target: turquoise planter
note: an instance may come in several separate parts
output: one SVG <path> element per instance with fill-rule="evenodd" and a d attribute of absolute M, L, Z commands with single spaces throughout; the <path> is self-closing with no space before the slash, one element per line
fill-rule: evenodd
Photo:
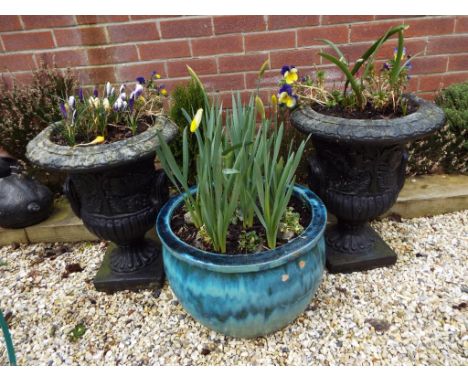
<path fill-rule="evenodd" d="M 312 191 L 300 186 L 295 186 L 294 195 L 304 201 L 312 210 L 312 219 L 309 225 L 299 237 L 276 249 L 253 254 L 226 255 L 202 251 L 181 241 L 171 230 L 170 223 L 173 214 L 183 201 L 180 195 L 167 202 L 158 215 L 156 229 L 162 243 L 164 267 L 170 286 L 181 304 L 191 316 L 209 328 L 221 333 L 235 337 L 255 337 L 265 335 L 280 329 L 291 322 L 306 309 L 317 289 L 323 276 L 325 261 L 324 231 L 326 223 L 326 210 L 321 200 Z"/>

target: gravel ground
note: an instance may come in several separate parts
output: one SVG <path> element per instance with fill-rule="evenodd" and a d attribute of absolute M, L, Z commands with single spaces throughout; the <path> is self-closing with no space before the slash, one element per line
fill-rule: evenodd
<path fill-rule="evenodd" d="M 461 212 L 433 217 L 398 221 L 388 219 L 373 223 L 375 227 L 398 254 L 398 261 L 395 267 L 345 275 L 326 274 L 316 296 L 305 313 L 285 329 L 269 336 L 251 340 L 242 340 L 225 337 L 203 327 L 186 314 L 166 284 L 160 294 L 150 291 L 135 293 L 124 292 L 108 295 L 94 291 L 92 281 L 105 251 L 105 244 L 84 243 L 54 246 L 54 251 L 45 244 L 0 247 L 0 307 L 8 316 L 19 365 L 60 365 L 64 364 L 103 365 L 129 364 L 134 365 L 341 365 L 468 365 L 468 274 L 466 262 L 468 251 L 468 210 Z M 0 366 L 7 363 L 4 341 L 0 335 Z M 69 334 L 77 326 L 85 331 L 82 336 Z"/>

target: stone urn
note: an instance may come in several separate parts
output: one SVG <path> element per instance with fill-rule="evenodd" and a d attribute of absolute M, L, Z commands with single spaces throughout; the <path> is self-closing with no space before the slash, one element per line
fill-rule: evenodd
<path fill-rule="evenodd" d="M 162 285 L 164 274 L 160 250 L 156 243 L 145 237 L 146 232 L 154 225 L 158 211 L 168 198 L 168 188 L 164 172 L 160 170 L 155 170 L 154 161 L 159 140 L 157 133 L 158 129 L 168 142 L 177 134 L 177 126 L 166 117 L 158 117 L 154 125 L 144 132 L 130 138 L 108 144 L 80 147 L 61 146 L 52 142 L 50 138 L 56 125 L 49 126 L 27 145 L 27 156 L 30 161 L 50 171 L 61 171 L 69 174 L 63 188 L 75 214 L 82 219 L 85 226 L 99 238 L 113 242 L 105 254 L 103 262 L 94 280 L 96 290 L 108 292 L 123 290 L 136 290 L 144 288 L 157 288 Z"/>
<path fill-rule="evenodd" d="M 291 114 L 291 124 L 305 134 L 310 134 L 316 154 L 309 158 L 310 177 L 309 184 L 311 189 L 319 195 L 324 202 L 328 210 L 338 218 L 338 223 L 328 227 L 326 233 L 327 268 L 333 273 L 360 271 L 394 264 L 397 258 L 395 253 L 369 225 L 369 221 L 376 218 L 388 210 L 394 204 L 405 181 L 405 170 L 408 156 L 406 148 L 407 143 L 430 134 L 443 126 L 445 122 L 444 112 L 433 103 L 426 101 L 410 94 L 408 99 L 416 108 L 415 112 L 401 118 L 372 120 L 339 118 L 318 113 L 309 106 L 304 106 L 297 109 Z"/>

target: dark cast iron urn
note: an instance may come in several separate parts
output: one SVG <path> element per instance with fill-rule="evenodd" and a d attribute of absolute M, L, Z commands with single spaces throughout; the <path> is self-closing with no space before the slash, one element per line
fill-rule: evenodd
<path fill-rule="evenodd" d="M 413 96 L 408 96 L 410 100 L 417 108 L 415 112 L 400 118 L 380 120 L 345 119 L 318 113 L 308 106 L 302 107 L 294 111 L 291 116 L 291 124 L 305 134 L 310 134 L 316 154 L 309 158 L 310 177 L 309 186 L 323 200 L 329 212 L 337 217 L 338 223 L 328 227 L 326 233 L 327 268 L 333 273 L 341 273 L 368 270 L 374 268 L 393 265 L 397 258 L 395 253 L 371 227 L 368 222 L 376 218 L 391 208 L 404 184 L 407 159 L 406 143 L 425 136 L 442 127 L 446 121 L 443 111 L 434 104 Z"/>
<path fill-rule="evenodd" d="M 98 237 L 112 242 L 106 253 L 102 264 L 94 280 L 94 284 L 97 290 L 108 292 L 123 290 L 136 290 L 144 288 L 160 288 L 164 279 L 163 266 L 159 245 L 144 236 L 154 225 L 159 210 L 168 198 L 168 187 L 163 170 L 154 170 L 155 150 L 158 144 L 157 128 L 166 140 L 170 140 L 177 133 L 177 128 L 170 120 L 159 116 L 155 125 L 144 132 L 128 139 L 108 144 L 85 147 L 69 147 L 56 145 L 49 139 L 55 125 L 50 126 L 28 144 L 28 158 L 33 162 L 49 170 L 65 171 L 69 174 L 63 188 L 75 214 L 82 219 L 85 226 Z"/>

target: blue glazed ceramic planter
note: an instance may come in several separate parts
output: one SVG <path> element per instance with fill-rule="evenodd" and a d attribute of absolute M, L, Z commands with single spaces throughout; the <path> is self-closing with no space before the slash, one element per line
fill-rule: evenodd
<path fill-rule="evenodd" d="M 312 219 L 309 225 L 300 236 L 275 249 L 253 254 L 245 254 L 229 255 L 206 252 L 189 245 L 178 238 L 171 229 L 170 224 L 173 213 L 183 202 L 182 196 L 176 196 L 166 203 L 158 215 L 156 229 L 162 243 L 162 249 L 165 272 L 173 292 L 187 312 L 204 325 L 218 332 L 235 337 L 255 337 L 265 335 L 280 329 L 290 323 L 305 310 L 315 293 L 323 276 L 325 261 L 324 231 L 326 223 L 326 210 L 321 200 L 311 191 L 301 186 L 294 186 L 294 195 L 305 202 L 312 212 Z"/>

